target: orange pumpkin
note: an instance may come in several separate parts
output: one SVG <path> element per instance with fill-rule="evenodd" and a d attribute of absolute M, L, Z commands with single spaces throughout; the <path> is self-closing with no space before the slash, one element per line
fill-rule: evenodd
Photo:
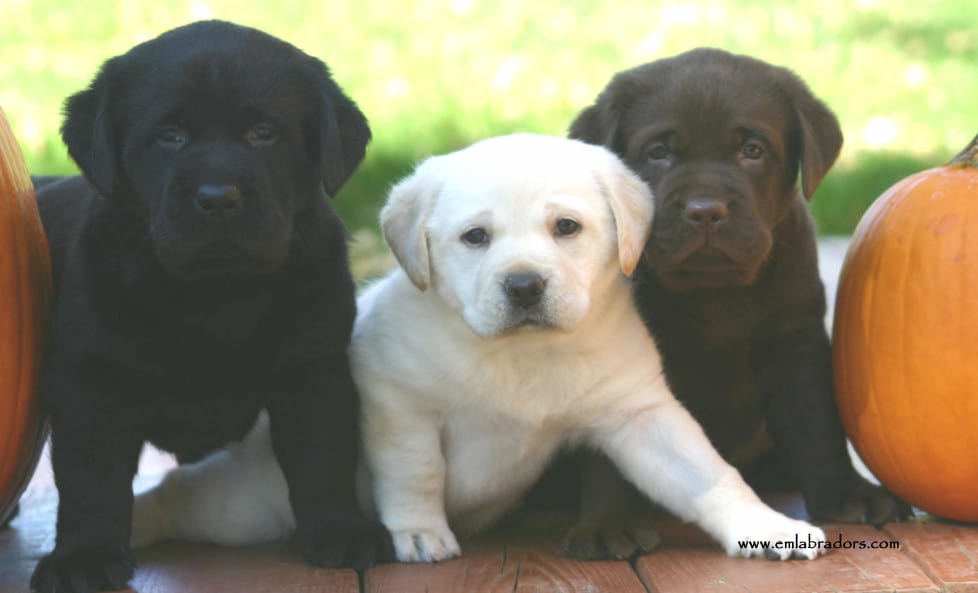
<path fill-rule="evenodd" d="M 906 501 L 932 514 L 963 521 L 978 521 L 978 135 L 964 151 L 947 164 L 911 175 L 893 186 L 873 203 L 855 230 L 840 276 L 833 333 L 833 357 L 837 397 L 843 423 L 858 453 L 881 482 Z"/>
<path fill-rule="evenodd" d="M 50 267 L 48 249 L 26 165 L 3 112 L 0 108 L 0 525 L 7 519 L 33 472 L 46 435 L 46 430 L 35 391 L 38 376 L 44 323 L 51 292 Z"/>

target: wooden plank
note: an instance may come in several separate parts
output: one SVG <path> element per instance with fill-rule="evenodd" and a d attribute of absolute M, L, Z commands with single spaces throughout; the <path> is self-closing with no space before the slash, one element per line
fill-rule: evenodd
<path fill-rule="evenodd" d="M 636 569 L 649 590 L 659 593 L 709 593 L 733 591 L 749 591 L 753 593 L 776 593 L 789 590 L 798 593 L 875 592 L 936 593 L 939 589 L 916 564 L 898 550 L 886 549 L 834 549 L 818 560 L 777 562 L 760 559 L 729 559 L 715 544 L 701 547 L 669 547 L 638 560 Z M 866 542 L 867 546 L 890 538 L 869 525 L 824 526 L 828 540 L 835 542 Z"/>
<path fill-rule="evenodd" d="M 570 558 L 563 553 L 561 543 L 565 535 L 575 519 L 574 513 L 557 513 L 549 514 L 538 513 L 529 516 L 501 531 L 497 537 L 506 538 L 506 564 L 515 571 L 516 581 L 512 593 L 647 593 L 628 561 L 583 561 Z"/>
<path fill-rule="evenodd" d="M 645 588 L 628 562 L 620 561 L 595 562 L 574 560 L 553 549 L 541 548 L 523 548 L 510 551 L 507 560 L 508 564 L 516 568 L 516 585 L 511 591 L 520 593 L 647 593 Z"/>
<path fill-rule="evenodd" d="M 359 580 L 355 571 L 348 569 L 323 569 L 306 565 L 296 551 L 284 545 L 253 546 L 234 548 L 187 544 L 165 543 L 142 550 L 137 554 L 138 569 L 131 584 L 138 593 L 182 593 L 190 591 L 206 591 L 210 593 L 269 593 L 285 591 L 299 593 L 359 593 Z"/>
<path fill-rule="evenodd" d="M 901 549 L 919 565 L 939 585 L 951 593 L 978 593 L 978 526 L 974 525 L 969 526 L 938 521 L 915 521 L 886 525 L 883 531 L 901 544 Z"/>
<path fill-rule="evenodd" d="M 647 593 L 628 562 L 585 562 L 566 557 L 560 549 L 560 543 L 573 518 L 567 514 L 538 514 L 506 526 L 472 542 L 463 542 L 463 556 L 458 559 L 433 565 L 388 565 L 371 568 L 366 575 L 367 593 L 635 593 Z"/>
<path fill-rule="evenodd" d="M 463 554 L 461 558 L 434 564 L 391 564 L 375 566 L 367 571 L 365 577 L 365 590 L 370 593 L 507 593 L 513 592 L 516 580 L 515 568 L 507 563 L 505 547 L 501 542 L 462 542 Z"/>

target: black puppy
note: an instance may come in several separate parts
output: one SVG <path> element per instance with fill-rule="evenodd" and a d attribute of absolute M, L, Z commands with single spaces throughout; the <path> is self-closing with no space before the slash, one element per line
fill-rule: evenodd
<path fill-rule="evenodd" d="M 145 440 L 188 461 L 247 433 L 263 408 L 269 412 L 275 452 L 288 482 L 298 545 L 310 563 L 364 567 L 390 552 L 389 534 L 380 524 L 365 520 L 355 507 L 354 480 L 358 441 L 358 397 L 348 368 L 347 347 L 355 315 L 354 285 L 348 267 L 345 230 L 328 203 L 360 163 L 371 135 L 365 117 L 332 80 L 324 64 L 267 33 L 212 20 L 180 27 L 106 62 L 89 88 L 67 99 L 62 135 L 85 177 L 38 180 L 38 199 L 53 258 L 56 305 L 40 390 L 52 427 L 52 460 L 60 499 L 55 550 L 39 562 L 31 582 L 35 591 L 82 592 L 125 587 L 134 565 L 129 546 L 133 476 Z"/>
<path fill-rule="evenodd" d="M 655 195 L 656 215 L 635 284 L 637 302 L 661 352 L 669 383 L 724 456 L 759 487 L 784 486 L 800 489 L 812 520 L 880 523 L 906 515 L 908 508 L 884 490 L 865 482 L 852 467 L 834 398 L 829 339 L 823 321 L 826 309 L 824 290 L 818 274 L 815 234 L 807 203 L 841 150 L 842 136 L 837 119 L 793 72 L 751 58 L 711 49 L 698 49 L 617 74 L 596 100 L 572 123 L 569 136 L 611 148 L 648 183 Z M 585 490 L 584 522 L 567 543 L 571 552 L 585 557 L 611 554 L 599 540 L 622 541 L 618 534 L 598 533 L 609 528 L 607 510 L 621 504 L 621 488 L 607 483 L 610 464 L 592 464 Z"/>

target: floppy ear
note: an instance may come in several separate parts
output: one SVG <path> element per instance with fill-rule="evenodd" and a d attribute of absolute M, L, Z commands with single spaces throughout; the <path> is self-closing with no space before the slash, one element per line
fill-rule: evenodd
<path fill-rule="evenodd" d="M 620 72 L 614 76 L 608 84 L 598 95 L 593 105 L 583 110 L 570 125 L 568 137 L 589 143 L 604 146 L 619 154 L 624 150 L 619 141 L 619 129 L 625 106 L 631 104 L 640 96 L 647 91 L 642 73 L 644 67 L 639 67 L 631 70 Z"/>
<path fill-rule="evenodd" d="M 604 146 L 614 151 L 620 122 L 620 111 L 616 106 L 617 102 L 612 100 L 610 87 L 601 93 L 595 103 L 581 111 L 571 124 L 568 134 L 569 138 L 581 140 L 587 143 Z"/>
<path fill-rule="evenodd" d="M 316 60 L 318 73 L 318 125 L 311 128 L 319 132 L 314 144 L 317 150 L 312 153 L 317 156 L 322 168 L 324 189 L 330 197 L 335 196 L 360 164 L 365 156 L 366 147 L 371 138 L 371 132 L 366 118 L 353 101 L 347 97 L 331 77 L 328 68 L 320 61 Z"/>
<path fill-rule="evenodd" d="M 810 200 L 814 192 L 838 157 L 843 143 L 843 136 L 837 118 L 823 102 L 814 97 L 803 81 L 792 75 L 794 79 L 791 94 L 798 120 L 801 138 L 800 156 L 803 195 Z"/>
<path fill-rule="evenodd" d="M 119 163 L 119 148 L 109 107 L 117 91 L 112 81 L 121 78 L 121 64 L 117 57 L 105 63 L 88 89 L 70 96 L 64 103 L 64 120 L 61 127 L 61 134 L 69 153 L 89 182 L 104 196 L 111 197 L 120 191 L 123 185 Z"/>
<path fill-rule="evenodd" d="M 380 215 L 381 225 L 384 237 L 402 268 L 414 284 L 423 291 L 429 287 L 431 274 L 426 225 L 441 186 L 431 171 L 434 166 L 433 161 L 439 157 L 432 157 L 417 167 L 415 172 L 395 185 L 390 192 L 388 200 Z"/>
<path fill-rule="evenodd" d="M 631 276 L 636 268 L 650 234 L 654 210 L 653 196 L 648 186 L 619 159 L 609 152 L 607 156 L 608 165 L 597 180 L 610 207 L 615 221 L 617 232 L 619 263 L 626 276 Z"/>

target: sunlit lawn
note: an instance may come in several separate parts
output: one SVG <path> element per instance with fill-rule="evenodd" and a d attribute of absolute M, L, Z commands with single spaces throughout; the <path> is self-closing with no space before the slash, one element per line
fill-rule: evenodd
<path fill-rule="evenodd" d="M 62 98 L 86 85 L 101 61 L 169 28 L 199 18 L 217 17 L 255 26 L 286 39 L 329 63 L 338 81 L 368 114 L 375 135 L 366 162 L 335 202 L 352 228 L 372 228 L 386 189 L 421 157 L 453 149 L 487 136 L 521 130 L 562 135 L 576 112 L 588 104 L 615 71 L 703 44 L 750 54 L 795 69 L 839 115 L 847 138 L 842 158 L 812 203 L 823 232 L 849 232 L 869 202 L 890 184 L 912 171 L 939 163 L 965 144 L 978 130 L 974 101 L 978 94 L 978 31 L 970 0 L 927 2 L 907 0 L 821 0 L 790 3 L 735 0 L 696 3 L 637 0 L 452 0 L 339 0 L 315 2 L 306 0 L 229 0 L 139 3 L 126 1 L 0 0 L 0 100 L 25 150 L 30 167 L 37 173 L 73 172 L 57 134 Z"/>

